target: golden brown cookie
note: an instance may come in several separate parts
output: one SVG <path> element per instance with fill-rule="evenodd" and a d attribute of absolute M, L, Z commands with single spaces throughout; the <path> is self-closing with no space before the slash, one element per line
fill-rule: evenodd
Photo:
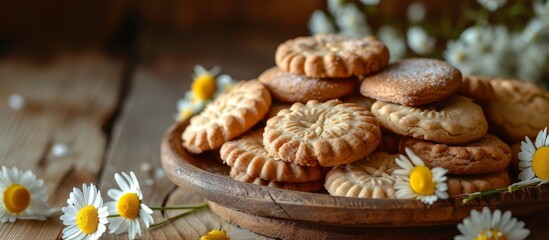
<path fill-rule="evenodd" d="M 447 180 L 448 189 L 447 192 L 450 196 L 454 196 L 462 194 L 469 194 L 482 191 L 496 188 L 500 188 L 509 186 L 511 181 L 508 173 L 505 170 L 500 172 L 490 174 L 478 175 L 447 175 L 448 179 Z"/>
<path fill-rule="evenodd" d="M 457 95 L 443 102 L 441 102 L 418 107 L 413 107 L 378 101 L 372 105 L 372 112 L 384 127 L 397 134 L 414 137 L 415 138 L 450 144 L 461 144 L 477 140 L 483 137 L 487 133 L 488 125 L 481 107 L 475 104 L 471 99 Z"/>
<path fill-rule="evenodd" d="M 221 94 L 212 102 L 207 105 L 204 111 L 190 119 L 190 123 L 182 134 L 183 145 L 190 153 L 199 153 L 217 148 L 227 141 L 232 139 L 240 135 L 249 129 L 262 119 L 269 110 L 271 103 L 271 96 L 267 89 L 257 80 L 240 81 L 232 87 L 230 91 Z"/>
<path fill-rule="evenodd" d="M 460 89 L 462 78 L 460 71 L 443 61 L 430 59 L 415 58 L 417 59 L 407 59 L 391 64 L 380 72 L 373 75 L 367 76 L 362 80 L 360 89 L 361 95 L 382 101 L 395 103 L 403 105 L 412 106 L 422 105 L 442 101 L 452 96 Z"/>
<path fill-rule="evenodd" d="M 370 112 L 351 103 L 343 103 L 338 100 L 333 100 L 323 103 L 313 100 L 306 104 L 296 103 L 289 109 L 282 110 L 274 117 L 267 121 L 263 138 L 263 143 L 268 152 L 275 158 L 305 166 L 333 166 L 352 162 L 365 157 L 373 151 L 379 143 L 381 134 L 377 121 Z"/>
<path fill-rule="evenodd" d="M 284 189 L 291 190 L 307 192 L 314 192 L 319 190 L 323 188 L 323 183 L 324 183 L 323 179 L 315 181 L 298 183 L 292 182 L 287 182 L 269 181 L 264 179 L 252 177 L 243 172 L 239 172 L 239 171 L 231 167 L 230 176 L 231 178 L 237 181 L 255 184 L 258 185 Z"/>
<path fill-rule="evenodd" d="M 516 142 L 524 140 L 525 136 L 535 139 L 539 131 L 549 126 L 549 94 L 534 84 L 519 80 L 497 79 L 490 80 L 495 93 L 495 99 L 489 102 L 487 108 L 487 116 L 490 121 L 491 125 L 497 133 L 502 135 L 503 138 L 511 142 Z"/>
<path fill-rule="evenodd" d="M 448 170 L 449 174 L 482 174 L 498 172 L 506 170 L 511 160 L 511 151 L 509 146 L 494 135 L 488 134 L 480 140 L 462 145 L 450 145 L 409 138 L 403 138 L 400 143 L 400 149 L 402 154 L 406 147 L 411 150 L 424 161 L 426 165 L 432 168 L 437 167 L 442 167 Z"/>
<path fill-rule="evenodd" d="M 221 147 L 220 154 L 223 162 L 237 170 L 245 173 L 251 177 L 264 179 L 269 181 L 290 182 L 306 182 L 319 180 L 324 178 L 327 171 L 323 168 L 318 166 L 314 167 L 305 167 L 296 164 L 274 159 L 269 156 L 263 145 L 263 129 L 249 132 L 237 139 L 227 142 Z"/>
<path fill-rule="evenodd" d="M 384 152 L 377 152 L 370 155 L 365 159 L 348 164 L 336 166 L 327 173 L 325 184 L 325 188 L 331 195 L 338 196 L 356 197 L 365 198 L 387 198 L 394 199 L 396 191 L 393 186 L 396 181 L 396 176 L 392 175 L 393 170 L 400 168 L 395 161 L 399 154 L 392 155 Z"/>
<path fill-rule="evenodd" d="M 462 79 L 462 83 L 459 92 L 462 95 L 477 100 L 486 102 L 494 99 L 494 91 L 490 83 L 490 78 L 477 76 L 464 76 Z"/>
<path fill-rule="evenodd" d="M 346 78 L 312 78 L 301 75 L 285 72 L 276 67 L 274 67 L 267 70 L 260 75 L 258 79 L 269 89 L 273 97 L 278 101 L 290 103 L 300 102 L 304 103 L 311 100 L 325 101 L 342 97 L 351 94 L 356 87 L 359 81 L 354 77 Z"/>
<path fill-rule="evenodd" d="M 368 74 L 379 70 L 387 65 L 389 57 L 389 52 L 385 45 L 374 37 L 366 37 L 362 39 L 355 39 L 344 35 L 328 34 L 319 34 L 314 36 L 300 37 L 286 41 L 278 46 L 275 57 L 277 66 L 284 71 L 309 77 L 330 78 L 344 78 L 348 77 Z"/>

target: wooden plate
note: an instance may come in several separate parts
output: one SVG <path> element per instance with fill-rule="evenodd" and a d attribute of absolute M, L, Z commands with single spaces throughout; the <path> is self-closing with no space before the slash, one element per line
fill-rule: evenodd
<path fill-rule="evenodd" d="M 364 199 L 360 198 L 338 197 L 320 193 L 308 193 L 272 188 L 234 181 L 228 177 L 229 167 L 222 164 L 215 153 L 208 153 L 197 155 L 190 154 L 182 146 L 181 134 L 189 121 L 184 121 L 169 128 L 162 141 L 161 148 L 161 156 L 162 164 L 168 176 L 174 183 L 183 188 L 190 189 L 206 199 L 220 206 L 257 217 L 293 220 L 301 222 L 337 226 L 368 227 L 412 227 L 456 224 L 469 215 L 471 210 L 488 206 L 493 209 L 510 210 L 515 217 L 549 210 L 549 185 L 541 186 L 522 189 L 513 193 L 503 193 L 472 201 L 466 204 L 462 204 L 463 197 L 453 197 L 447 200 L 440 200 L 430 206 L 415 200 Z"/>

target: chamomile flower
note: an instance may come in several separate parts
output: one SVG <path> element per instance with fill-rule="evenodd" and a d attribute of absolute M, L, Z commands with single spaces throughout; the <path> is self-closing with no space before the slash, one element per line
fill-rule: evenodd
<path fill-rule="evenodd" d="M 478 239 L 493 240 L 521 240 L 526 238 L 530 232 L 528 229 L 524 228 L 525 224 L 521 221 L 517 221 L 517 219 L 512 217 L 511 212 L 507 211 L 502 214 L 501 210 L 496 210 L 492 213 L 488 207 L 484 207 L 482 211 L 472 210 L 471 215 L 463 220 L 463 223 L 458 224 L 458 228 L 461 234 L 455 237 L 454 240 L 474 240 Z"/>
<path fill-rule="evenodd" d="M 227 232 L 224 230 L 213 230 L 202 236 L 200 240 L 232 240 L 230 239 L 237 240 L 250 240 L 257 239 L 257 235 L 247 230 L 239 228 L 235 228 Z"/>
<path fill-rule="evenodd" d="M 408 29 L 407 34 L 407 38 L 408 46 L 415 52 L 419 54 L 429 54 L 433 52 L 435 47 L 436 39 L 433 37 L 429 35 L 420 27 L 412 27 Z"/>
<path fill-rule="evenodd" d="M 176 121 L 181 121 L 203 110 L 207 104 L 221 93 L 230 89 L 236 82 L 234 79 L 227 75 L 216 76 L 220 73 L 220 67 L 216 66 L 209 70 L 197 64 L 194 68 L 193 81 L 191 85 L 191 90 L 186 93 L 183 99 L 178 100 L 177 105 L 178 114 L 175 117 Z"/>
<path fill-rule="evenodd" d="M 394 170 L 393 175 L 402 176 L 402 178 L 397 178 L 397 182 L 395 183 L 396 195 L 397 198 L 415 198 L 427 204 L 432 204 L 439 199 L 447 199 L 448 197 L 447 189 L 448 189 L 446 182 L 447 178 L 445 175 L 448 171 L 444 168 L 438 167 L 431 169 L 424 164 L 423 160 L 416 155 L 407 147 L 405 151 L 408 157 L 401 155 L 396 159 L 396 163 L 402 168 Z"/>
<path fill-rule="evenodd" d="M 9 169 L 3 166 L 0 175 L 0 193 L 2 194 L 2 198 L 0 198 L 0 222 L 3 223 L 8 222 L 12 223 L 19 219 L 45 220 L 49 215 L 51 210 L 47 203 L 46 188 L 42 179 L 37 179 L 36 177 L 30 170 L 22 171 L 15 167 Z"/>
<path fill-rule="evenodd" d="M 147 228 L 154 222 L 152 215 L 153 211 L 149 207 L 142 203 L 143 196 L 139 184 L 135 175 L 132 171 L 128 174 L 122 171 L 122 174 L 115 173 L 114 177 L 120 189 L 109 189 L 108 196 L 115 200 L 106 203 L 110 215 L 118 215 L 120 216 L 111 218 L 109 228 L 109 232 L 119 234 L 126 232 L 128 232 L 129 239 L 134 239 L 138 236 L 141 236 L 141 228 L 138 220 L 141 219 Z"/>
<path fill-rule="evenodd" d="M 406 42 L 403 36 L 394 28 L 388 25 L 383 25 L 385 26 L 380 27 L 377 33 L 377 35 L 382 42 L 384 42 L 389 50 L 390 56 L 390 62 L 394 62 L 401 59 L 405 56 L 406 52 Z"/>
<path fill-rule="evenodd" d="M 335 32 L 335 28 L 331 22 L 328 17 L 323 11 L 319 10 L 315 10 L 311 16 L 308 27 L 309 27 L 310 32 L 313 34 L 320 34 L 333 33 Z"/>
<path fill-rule="evenodd" d="M 100 238 L 106 229 L 108 213 L 107 206 L 103 206 L 103 200 L 100 193 L 94 184 L 90 184 L 89 188 L 86 184 L 82 184 L 82 190 L 74 188 L 70 195 L 69 199 L 67 200 L 68 206 L 62 208 L 63 214 L 60 218 L 66 226 L 63 230 L 63 239 L 78 239 L 95 240 Z"/>
<path fill-rule="evenodd" d="M 528 137 L 525 137 L 525 141 L 521 141 L 521 151 L 518 153 L 520 173 L 518 177 L 521 182 L 519 183 L 532 182 L 539 182 L 539 184 L 544 184 L 549 183 L 549 138 L 547 135 L 547 128 L 539 132 L 537 136 L 534 145 Z"/>
<path fill-rule="evenodd" d="M 359 10 L 355 4 L 347 3 L 343 8 L 341 14 L 336 16 L 336 22 L 341 34 L 347 35 L 352 37 L 359 38 L 370 35 L 371 31 L 366 19 L 366 16 Z"/>

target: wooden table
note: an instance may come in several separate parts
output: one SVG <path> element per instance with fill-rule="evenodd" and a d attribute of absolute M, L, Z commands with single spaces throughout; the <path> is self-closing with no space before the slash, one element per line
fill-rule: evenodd
<path fill-rule="evenodd" d="M 274 54 L 277 44 L 292 36 L 257 34 L 226 35 L 220 34 L 194 34 L 162 39 L 144 38 L 131 53 L 124 55 L 110 55 L 101 50 L 95 49 L 60 51 L 38 58 L 16 53 L 0 56 L 0 161 L 2 165 L 33 170 L 48 186 L 49 203 L 58 208 L 66 205 L 66 200 L 73 187 L 81 187 L 82 183 L 94 183 L 99 186 L 105 201 L 110 201 L 105 191 L 116 186 L 113 173 L 134 171 L 141 183 L 145 203 L 151 206 L 161 206 L 198 203 L 204 201 L 191 192 L 176 187 L 168 178 L 154 175 L 155 170 L 160 168 L 160 141 L 165 131 L 174 121 L 175 105 L 189 87 L 193 66 L 199 63 L 209 68 L 215 65 L 222 65 L 222 72 L 239 79 L 251 79 L 274 64 Z M 195 239 L 213 229 L 231 229 L 235 227 L 219 218 L 209 210 L 202 210 L 162 227 L 144 232 L 142 239 Z M 61 238 L 63 226 L 57 214 L 46 221 L 18 221 L 14 224 L 0 224 L 0 239 L 33 239 L 38 236 L 45 239 Z M 535 224 L 526 226 L 532 230 L 531 239 L 549 239 L 549 230 L 544 226 L 546 219 Z M 17 111 L 8 108 L 7 99 L 14 93 L 20 94 L 26 100 L 25 109 Z M 56 157 L 50 151 L 55 144 L 67 144 L 72 151 L 67 157 Z M 164 215 L 155 211 L 154 215 L 155 223 L 177 214 L 175 210 Z M 104 239 L 127 239 L 126 235 L 114 235 L 106 233 Z M 152 165 L 152 175 L 141 170 L 143 162 Z M 144 179 L 154 179 L 154 185 L 145 184 Z"/>

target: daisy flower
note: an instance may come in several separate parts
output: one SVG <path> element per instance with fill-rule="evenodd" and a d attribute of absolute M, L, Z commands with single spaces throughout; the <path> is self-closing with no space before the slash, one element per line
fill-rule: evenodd
<path fill-rule="evenodd" d="M 547 128 L 539 132 L 533 145 L 532 141 L 526 136 L 524 141 L 521 142 L 521 151 L 518 153 L 520 173 L 518 177 L 521 182 L 519 183 L 534 182 L 539 182 L 539 184 L 544 184 L 549 183 L 549 138 L 547 135 Z"/>
<path fill-rule="evenodd" d="M 216 66 L 209 70 L 197 64 L 194 68 L 193 80 L 190 91 L 187 91 L 184 98 L 179 100 L 177 103 L 178 114 L 176 116 L 176 121 L 181 121 L 203 110 L 206 104 L 223 92 L 229 90 L 236 82 L 234 79 L 227 75 L 216 76 L 220 73 L 220 67 Z"/>
<path fill-rule="evenodd" d="M 313 34 L 320 34 L 333 33 L 335 32 L 335 28 L 328 17 L 323 11 L 319 10 L 315 10 L 311 16 L 308 27 L 309 27 L 310 32 Z"/>
<path fill-rule="evenodd" d="M 406 52 L 406 42 L 403 36 L 394 28 L 388 25 L 384 25 L 379 28 L 377 35 L 382 42 L 384 42 L 389 50 L 390 58 L 390 62 L 394 62 L 401 59 L 405 56 Z"/>
<path fill-rule="evenodd" d="M 114 201 L 107 202 L 108 212 L 111 215 L 119 215 L 119 217 L 112 217 L 110 221 L 109 232 L 119 234 L 126 232 L 128 232 L 129 239 L 134 239 L 138 236 L 141 236 L 141 228 L 138 220 L 141 219 L 147 228 L 154 222 L 152 215 L 153 211 L 149 207 L 142 203 L 143 196 L 139 184 L 135 175 L 132 171 L 128 174 L 122 171 L 122 175 L 115 173 L 114 177 L 120 189 L 109 189 L 108 194 Z"/>
<path fill-rule="evenodd" d="M 90 184 L 89 188 L 86 184 L 82 184 L 82 190 L 74 188 L 70 195 L 69 199 L 67 200 L 68 206 L 62 208 L 63 214 L 60 218 L 66 226 L 63 230 L 63 239 L 78 239 L 95 240 L 100 238 L 106 229 L 108 213 L 107 206 L 103 206 L 103 200 L 100 193 L 94 184 Z"/>
<path fill-rule="evenodd" d="M 370 35 L 371 31 L 366 19 L 366 16 L 359 10 L 355 4 L 348 3 L 344 6 L 342 10 L 341 14 L 337 15 L 335 19 L 338 26 L 341 34 L 347 35 L 356 38 L 361 38 Z"/>
<path fill-rule="evenodd" d="M 3 166 L 0 175 L 0 193 L 2 194 L 2 198 L 0 198 L 0 222 L 3 223 L 8 222 L 12 223 L 19 219 L 45 220 L 50 214 L 51 210 L 47 203 L 46 188 L 42 179 L 37 179 L 35 175 L 29 170 L 24 172 L 15 167 L 9 169 Z"/>
<path fill-rule="evenodd" d="M 228 232 L 224 230 L 213 230 L 204 235 L 199 239 L 202 240 L 232 240 L 230 239 L 239 240 L 250 240 L 257 239 L 257 235 L 247 230 L 239 228 L 235 228 Z"/>
<path fill-rule="evenodd" d="M 520 240 L 524 239 L 529 235 L 530 231 L 523 226 L 525 226 L 524 222 L 519 221 L 511 216 L 511 212 L 507 211 L 503 213 L 499 210 L 495 210 L 492 214 L 487 206 L 481 212 L 472 209 L 470 217 L 465 218 L 462 223 L 457 226 L 461 234 L 455 237 L 454 240 L 471 240 L 475 239 L 496 240 Z"/>
<path fill-rule="evenodd" d="M 408 46 L 415 52 L 419 54 L 429 54 L 433 52 L 435 47 L 436 39 L 433 37 L 429 35 L 420 27 L 411 27 L 407 32 L 407 38 Z"/>
<path fill-rule="evenodd" d="M 431 169 L 424 164 L 423 160 L 416 155 L 408 148 L 404 149 L 408 157 L 401 155 L 396 159 L 396 162 L 402 169 L 396 169 L 392 174 L 403 177 L 401 178 L 397 178 L 397 182 L 395 183 L 396 195 L 397 198 L 415 198 L 427 204 L 432 204 L 439 199 L 448 199 L 447 189 L 448 189 L 446 182 L 447 178 L 445 175 L 448 171 L 444 168 L 438 167 Z"/>

